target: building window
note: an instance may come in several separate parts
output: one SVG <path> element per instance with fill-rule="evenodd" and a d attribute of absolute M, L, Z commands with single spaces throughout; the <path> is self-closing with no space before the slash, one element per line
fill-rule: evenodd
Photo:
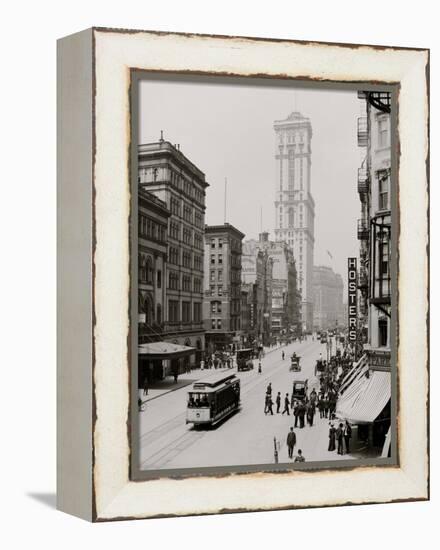
<path fill-rule="evenodd" d="M 218 281 L 223 281 L 223 270 L 218 270 Z"/>
<path fill-rule="evenodd" d="M 220 254 L 218 256 L 218 263 L 221 264 L 222 264 L 223 260 L 223 256 L 224 255 Z"/>
<path fill-rule="evenodd" d="M 223 292 L 223 287 L 222 285 L 218 285 L 217 290 L 218 295 L 221 296 L 222 296 Z"/>
<path fill-rule="evenodd" d="M 215 254 L 211 254 L 211 264 L 215 264 L 215 258 L 216 258 Z"/>
<path fill-rule="evenodd" d="M 389 140 L 388 117 L 382 117 L 378 119 L 378 143 L 379 147 L 387 147 L 389 144 Z"/>
<path fill-rule="evenodd" d="M 221 238 L 219 238 L 218 241 L 218 248 L 222 248 L 223 242 Z"/>
<path fill-rule="evenodd" d="M 215 248 L 215 240 L 213 237 L 211 240 L 211 248 Z"/>
<path fill-rule="evenodd" d="M 222 309 L 222 302 L 218 301 L 212 301 L 211 304 L 211 312 L 212 314 L 221 313 Z"/>
<path fill-rule="evenodd" d="M 386 318 L 379 318 L 378 323 L 378 341 L 379 347 L 386 347 L 388 343 L 388 322 Z"/>
<path fill-rule="evenodd" d="M 378 172 L 379 190 L 379 205 L 378 203 L 379 210 L 389 210 L 389 175 L 387 171 Z"/>
<path fill-rule="evenodd" d="M 150 257 L 148 257 L 146 263 L 146 280 L 147 284 L 153 284 L 153 278 L 154 274 L 152 261 Z"/>
<path fill-rule="evenodd" d="M 194 319 L 193 319 L 195 323 L 199 323 L 202 321 L 201 308 L 201 303 L 197 302 L 196 301 L 193 305 L 194 311 Z"/>
<path fill-rule="evenodd" d="M 159 304 L 157 304 L 156 311 L 156 320 L 158 324 L 162 323 L 162 306 Z"/>
<path fill-rule="evenodd" d="M 210 281 L 213 282 L 215 281 L 215 270 L 211 270 L 210 273 Z"/>
<path fill-rule="evenodd" d="M 217 319 L 217 329 L 221 329 L 222 327 L 222 321 L 221 319 Z"/>
<path fill-rule="evenodd" d="M 159 288 L 160 289 L 162 285 L 162 272 L 161 270 L 157 270 L 157 288 Z"/>
<path fill-rule="evenodd" d="M 183 300 L 182 305 L 182 322 L 187 323 L 191 321 L 191 303 Z"/>
<path fill-rule="evenodd" d="M 168 318 L 170 322 L 179 322 L 179 302 L 174 300 L 169 300 L 169 313 Z"/>
<path fill-rule="evenodd" d="M 212 296 L 215 295 L 215 285 L 210 285 L 210 293 Z"/>
<path fill-rule="evenodd" d="M 211 322 L 211 327 L 214 331 L 216 328 L 216 319 L 212 319 Z"/>

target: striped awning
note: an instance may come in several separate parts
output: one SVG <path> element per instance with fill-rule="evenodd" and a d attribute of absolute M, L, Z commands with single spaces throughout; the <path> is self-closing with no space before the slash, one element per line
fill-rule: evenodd
<path fill-rule="evenodd" d="M 391 396 L 391 376 L 389 372 L 377 371 L 366 371 L 363 375 L 356 378 L 348 387 L 343 395 L 338 399 L 336 411 L 336 417 L 348 420 L 353 424 L 362 424 L 374 422 L 384 408 Z"/>

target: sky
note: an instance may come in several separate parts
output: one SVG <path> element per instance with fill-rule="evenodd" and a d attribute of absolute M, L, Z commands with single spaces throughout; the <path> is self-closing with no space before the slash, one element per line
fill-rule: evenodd
<path fill-rule="evenodd" d="M 261 227 L 274 237 L 275 217 L 274 205 L 276 174 L 274 121 L 285 119 L 294 109 L 310 119 L 313 133 L 312 144 L 311 193 L 315 201 L 315 236 L 314 265 L 328 265 L 341 274 L 346 286 L 347 256 L 358 256 L 358 248 L 356 220 L 360 217 L 360 203 L 357 191 L 357 170 L 362 160 L 362 150 L 357 147 L 357 117 L 361 115 L 362 104 L 355 91 L 304 88 L 289 84 L 276 85 L 269 81 L 256 85 L 228 79 L 205 78 L 181 81 L 148 76 L 139 84 L 139 143 L 157 142 L 163 130 L 164 139 L 180 146 L 180 150 L 205 174 L 208 183 L 205 222 L 210 225 L 221 224 L 225 221 L 224 211 L 225 178 L 227 182 L 226 220 L 245 234 L 245 239 L 257 238 Z"/>

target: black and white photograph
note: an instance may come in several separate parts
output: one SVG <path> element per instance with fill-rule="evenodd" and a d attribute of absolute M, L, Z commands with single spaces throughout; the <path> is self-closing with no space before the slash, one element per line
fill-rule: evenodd
<path fill-rule="evenodd" d="M 137 368 L 135 375 L 137 430 L 134 437 L 139 472 L 200 471 L 258 468 L 336 467 L 390 463 L 396 459 L 394 363 L 395 342 L 393 249 L 395 241 L 392 170 L 396 145 L 393 118 L 393 92 L 387 89 L 308 85 L 292 82 L 210 77 L 156 76 L 144 72 L 136 82 L 137 135 L 132 145 L 136 159 L 137 269 L 132 276 L 137 295 Z"/>

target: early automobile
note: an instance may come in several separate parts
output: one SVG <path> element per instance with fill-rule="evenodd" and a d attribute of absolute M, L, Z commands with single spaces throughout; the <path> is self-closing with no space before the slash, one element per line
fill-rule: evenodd
<path fill-rule="evenodd" d="M 295 399 L 303 401 L 307 396 L 308 380 L 309 379 L 304 379 L 306 380 L 294 380 L 293 384 L 292 395 L 292 399 Z"/>
<path fill-rule="evenodd" d="M 300 360 L 302 358 L 294 353 L 293 354 L 291 357 L 291 359 L 290 370 L 293 371 L 297 372 L 301 371 Z"/>
<path fill-rule="evenodd" d="M 254 368 L 253 358 L 254 354 L 254 350 L 251 348 L 242 349 L 237 351 L 236 357 L 237 365 L 237 370 L 239 371 L 250 370 Z"/>

